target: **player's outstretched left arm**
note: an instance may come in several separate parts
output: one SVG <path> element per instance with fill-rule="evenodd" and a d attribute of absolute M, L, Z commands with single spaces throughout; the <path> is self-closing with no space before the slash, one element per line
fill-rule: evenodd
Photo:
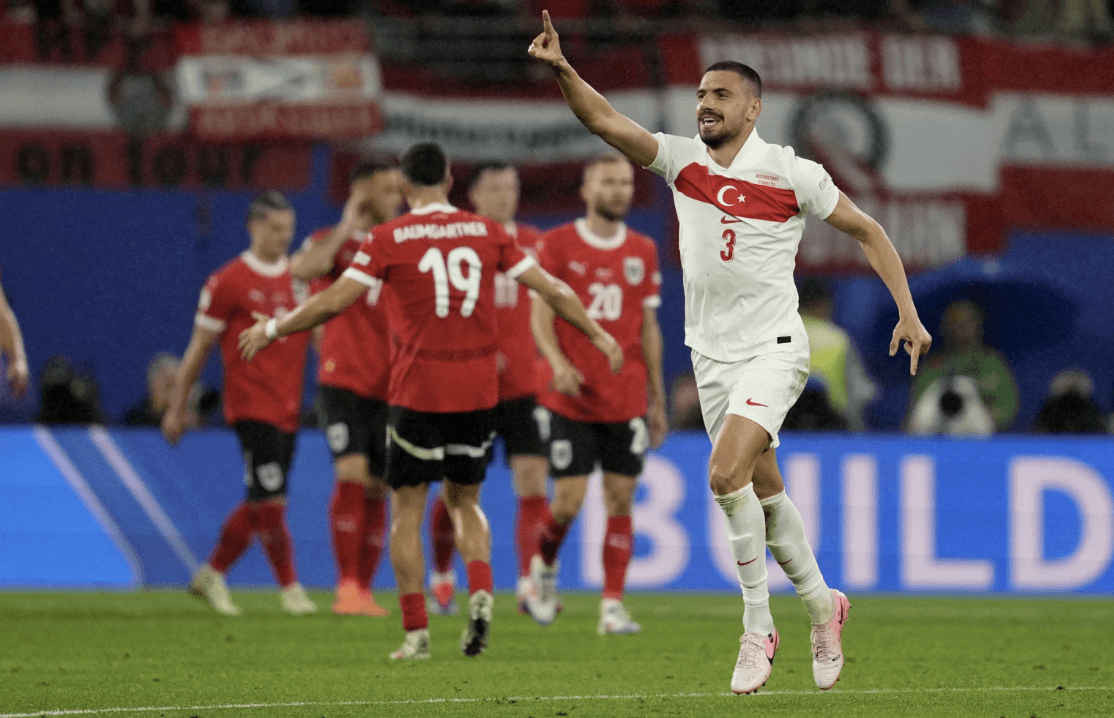
<path fill-rule="evenodd" d="M 889 350 L 892 357 L 903 344 L 905 350 L 910 356 L 910 374 L 916 375 L 919 357 L 930 349 L 932 338 L 920 321 L 909 288 L 903 265 L 899 256 L 881 225 L 859 208 L 841 191 L 836 207 L 825 221 L 858 240 L 869 262 L 886 285 L 898 306 L 899 320 L 894 330 Z"/>
<path fill-rule="evenodd" d="M 579 76 L 563 55 L 560 47 L 559 38 L 551 22 L 548 11 L 543 11 L 543 32 L 534 39 L 528 50 L 530 56 L 545 63 L 553 70 L 567 103 L 579 120 L 592 132 L 643 168 L 653 163 L 658 153 L 658 141 L 650 132 L 614 109 L 606 99 Z"/>
<path fill-rule="evenodd" d="M 518 275 L 517 280 L 536 292 L 540 299 L 553 308 L 557 315 L 564 319 L 586 335 L 597 349 L 604 353 L 608 358 L 611 370 L 615 373 L 620 372 L 624 359 L 623 350 L 611 335 L 589 316 L 581 301 L 568 285 L 548 273 L 536 264 Z"/>
<path fill-rule="evenodd" d="M 0 289 L 0 352 L 7 357 L 8 364 L 7 379 L 12 389 L 14 396 L 18 398 L 27 390 L 29 383 L 29 370 L 21 331 L 17 320 L 7 301 L 1 286 Z"/>
<path fill-rule="evenodd" d="M 324 291 L 313 295 L 293 311 L 279 318 L 269 317 L 261 313 L 252 313 L 256 320 L 256 324 L 240 333 L 238 340 L 238 346 L 243 358 L 250 361 L 256 354 L 278 337 L 317 327 L 345 310 L 368 290 L 366 285 L 348 276 L 342 276 Z"/>

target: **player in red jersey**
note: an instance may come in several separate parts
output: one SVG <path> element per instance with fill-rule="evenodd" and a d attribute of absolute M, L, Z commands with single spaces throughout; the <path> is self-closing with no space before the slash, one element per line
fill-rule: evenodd
<path fill-rule="evenodd" d="M 497 358 L 499 373 L 499 402 L 495 409 L 495 431 L 502 437 L 517 499 L 515 535 L 520 577 L 516 589 L 520 612 L 525 612 L 525 598 L 532 590 L 529 568 L 532 556 L 537 553 L 540 533 L 548 518 L 546 437 L 540 433 L 548 418 L 536 402 L 538 357 L 530 327 L 531 304 L 527 288 L 501 273 L 495 277 L 495 302 L 499 333 Z M 519 178 L 515 167 L 507 163 L 485 163 L 473 169 L 468 195 L 476 213 L 499 222 L 515 239 L 520 248 L 536 257 L 540 234 L 534 227 L 514 221 L 519 199 Z M 430 576 L 431 610 L 443 614 L 455 614 L 453 561 L 454 541 L 452 523 L 443 501 L 438 497 L 434 502 L 430 526 L 433 546 L 433 570 Z"/>
<path fill-rule="evenodd" d="M 321 422 L 334 458 L 336 481 L 330 505 L 331 537 L 338 570 L 338 584 L 333 612 L 342 615 L 387 616 L 388 612 L 376 603 L 369 587 L 380 561 L 387 526 L 386 491 L 382 479 L 385 463 L 388 371 L 388 337 L 386 312 L 381 301 L 381 284 L 368 288 L 365 298 L 322 327 L 318 373 Z M 400 172 L 388 164 L 375 161 L 359 161 L 350 175 L 350 192 L 340 224 L 314 232 L 291 259 L 291 273 L 298 279 L 310 281 L 313 292 L 323 291 L 345 272 L 371 227 L 397 217 L 402 201 Z"/>
<path fill-rule="evenodd" d="M 7 379 L 15 397 L 19 398 L 26 392 L 29 382 L 29 370 L 21 332 L 17 319 L 8 302 L 0 285 L 0 355 L 4 356 L 8 364 L 7 369 Z"/>
<path fill-rule="evenodd" d="M 214 345 L 219 343 L 224 372 L 224 416 L 237 433 L 245 459 L 246 500 L 234 509 L 224 523 L 219 541 L 207 563 L 197 570 L 190 583 L 190 591 L 207 599 L 216 611 L 231 616 L 241 612 L 232 602 L 223 576 L 251 544 L 253 537 L 259 537 L 281 589 L 282 608 L 296 616 L 317 610 L 296 578 L 292 542 L 285 519 L 287 477 L 292 460 L 299 419 L 308 334 L 287 338 L 256 363 L 244 362 L 236 348 L 240 332 L 256 323 L 256 316 L 281 316 L 295 307 L 305 292 L 297 288 L 288 268 L 287 250 L 293 236 L 295 217 L 292 207 L 280 193 L 269 190 L 255 199 L 248 208 L 247 227 L 252 242 L 249 249 L 210 276 L 202 290 L 193 332 L 180 367 L 162 423 L 162 432 L 172 446 L 185 434 L 187 397 Z"/>
<path fill-rule="evenodd" d="M 549 389 L 541 394 L 539 403 L 550 411 L 550 465 L 556 481 L 551 514 L 540 540 L 540 555 L 533 557 L 531 571 L 538 592 L 527 600 L 528 611 L 542 626 L 551 623 L 557 611 L 556 562 L 558 550 L 583 501 L 591 474 L 598 466 L 603 472 L 603 490 L 608 519 L 603 549 L 604 587 L 598 631 L 601 635 L 637 633 L 641 629 L 622 606 L 622 597 L 633 544 L 631 505 L 647 448 L 660 446 L 667 431 L 662 363 L 662 338 L 655 311 L 660 304 L 656 246 L 652 240 L 627 228 L 623 222 L 633 200 L 633 169 L 629 161 L 617 152 L 599 156 L 586 166 L 581 193 L 587 207 L 586 217 L 545 234 L 539 260 L 541 267 L 568 284 L 588 307 L 589 316 L 599 321 L 619 342 L 626 356 L 622 373 L 614 377 L 567 322 L 558 322 L 545 304 L 534 304 L 533 325 L 536 342 L 552 368 Z"/>
<path fill-rule="evenodd" d="M 430 657 L 427 607 L 422 591 L 424 573 L 420 529 L 425 510 L 429 483 L 445 478 L 443 493 L 455 526 L 457 549 L 466 562 L 470 595 L 468 624 L 461 638 L 464 655 L 476 656 L 486 648 L 493 607 L 489 528 L 478 499 L 493 435 L 492 411 L 498 399 L 494 273 L 502 271 L 533 289 L 561 315 L 591 337 L 616 372 L 622 365 L 622 351 L 612 337 L 590 318 L 573 292 L 541 270 L 496 222 L 452 207 L 446 200 L 451 183 L 446 156 L 436 144 L 418 144 L 402 156 L 403 191 L 412 212 L 374 229 L 347 271 L 327 290 L 314 296 L 292 313 L 260 322 L 240 335 L 241 354 L 248 360 L 277 337 L 315 327 L 347 308 L 378 280 L 383 280 L 391 343 L 386 481 L 392 490 L 391 555 L 399 590 L 406 639 L 394 659 L 421 659 Z"/>

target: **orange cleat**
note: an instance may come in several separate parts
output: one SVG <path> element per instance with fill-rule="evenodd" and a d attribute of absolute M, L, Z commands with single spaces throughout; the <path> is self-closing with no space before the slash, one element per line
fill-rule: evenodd
<path fill-rule="evenodd" d="M 335 600 L 332 607 L 333 612 L 338 615 L 363 615 L 366 607 L 365 597 L 362 593 L 357 582 L 350 580 L 344 580 L 337 588 Z"/>
<path fill-rule="evenodd" d="M 387 609 L 377 604 L 373 594 L 370 590 L 362 589 L 360 593 L 362 604 L 360 615 L 372 617 L 387 617 L 391 614 Z"/>

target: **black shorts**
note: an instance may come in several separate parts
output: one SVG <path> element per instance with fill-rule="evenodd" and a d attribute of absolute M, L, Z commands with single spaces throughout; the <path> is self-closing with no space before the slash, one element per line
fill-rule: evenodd
<path fill-rule="evenodd" d="M 604 471 L 637 478 L 643 472 L 644 456 L 649 444 L 647 427 L 643 418 L 637 417 L 627 422 L 608 423 L 576 421 L 550 411 L 551 436 L 549 457 L 552 477 L 557 478 L 589 475 L 598 467 Z"/>
<path fill-rule="evenodd" d="M 549 434 L 549 411 L 538 405 L 534 396 L 529 396 L 500 402 L 494 409 L 494 430 L 503 440 L 506 457 L 525 455 L 545 457 Z"/>
<path fill-rule="evenodd" d="M 366 398 L 346 389 L 322 385 L 318 394 L 320 422 L 334 459 L 351 454 L 359 454 L 367 457 L 369 473 L 380 478 L 385 471 L 387 430 L 387 404 L 381 400 Z"/>
<path fill-rule="evenodd" d="M 275 425 L 257 421 L 242 421 L 234 423 L 234 429 L 239 439 L 245 462 L 245 480 L 248 500 L 256 501 L 285 496 L 287 492 L 287 478 L 293 458 L 296 434 L 284 432 Z"/>
<path fill-rule="evenodd" d="M 431 483 L 444 479 L 464 485 L 481 483 L 485 477 L 488 454 L 494 438 L 492 409 L 467 412 L 440 413 L 420 412 L 397 406 L 390 406 L 388 410 L 388 440 L 385 478 L 387 485 L 394 489 Z"/>

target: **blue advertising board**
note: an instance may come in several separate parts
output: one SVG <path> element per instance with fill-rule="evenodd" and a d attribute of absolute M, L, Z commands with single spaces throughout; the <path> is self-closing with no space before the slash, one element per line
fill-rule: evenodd
<path fill-rule="evenodd" d="M 777 454 L 788 492 L 799 510 L 828 583 L 854 592 L 1069 593 L 1114 594 L 1114 447 L 1108 439 L 1005 437 L 979 440 L 923 439 L 898 435 L 785 435 Z M 211 550 L 225 515 L 243 497 L 242 468 L 234 434 L 223 429 L 189 434 L 178 448 L 168 447 L 154 430 L 0 428 L 0 586 L 181 585 Z M 634 504 L 635 553 L 628 575 L 629 588 L 665 590 L 738 590 L 734 566 L 723 535 L 721 514 L 705 483 L 710 444 L 703 434 L 676 434 L 649 456 Z M 336 580 L 327 522 L 332 476 L 329 451 L 319 431 L 302 431 L 292 475 L 289 518 L 302 583 L 330 587 Z M 594 482 L 583 511 L 562 549 L 560 583 L 566 589 L 594 589 L 602 584 L 600 553 L 606 520 L 598 482 Z M 512 588 L 516 577 L 513 538 L 515 503 L 508 470 L 498 456 L 485 483 L 482 502 L 493 532 L 493 565 L 497 587 Z M 259 549 L 254 547 L 228 574 L 232 585 L 270 585 L 273 579 Z M 769 559 L 771 589 L 792 590 L 780 569 Z M 382 589 L 394 586 L 386 557 L 374 584 Z"/>

